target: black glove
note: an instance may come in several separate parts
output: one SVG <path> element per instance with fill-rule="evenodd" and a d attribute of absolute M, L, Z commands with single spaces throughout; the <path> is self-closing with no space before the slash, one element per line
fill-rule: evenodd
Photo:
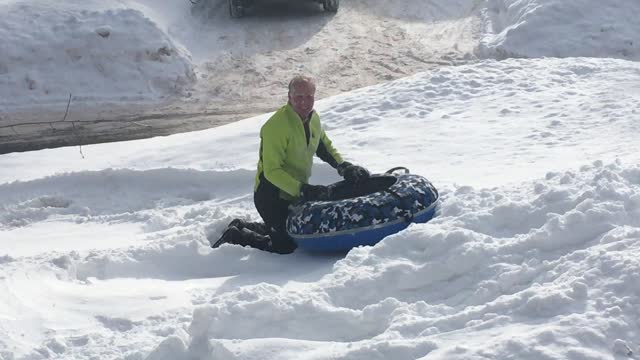
<path fill-rule="evenodd" d="M 325 201 L 330 200 L 330 191 L 329 187 L 321 185 L 302 184 L 301 189 L 300 195 L 300 199 L 304 202 L 309 201 Z"/>
<path fill-rule="evenodd" d="M 337 168 L 339 175 L 343 177 L 347 182 L 352 183 L 358 183 L 363 181 L 369 178 L 370 174 L 368 170 L 360 166 L 354 165 L 348 162 L 342 162 Z"/>

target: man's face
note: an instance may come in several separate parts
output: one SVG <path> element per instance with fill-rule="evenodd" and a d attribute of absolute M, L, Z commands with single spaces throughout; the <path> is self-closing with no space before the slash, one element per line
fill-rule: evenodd
<path fill-rule="evenodd" d="M 307 118 L 313 109 L 314 105 L 315 97 L 315 88 L 313 85 L 306 82 L 302 82 L 295 85 L 292 90 L 289 94 L 289 101 L 291 105 L 295 111 L 303 120 Z"/>

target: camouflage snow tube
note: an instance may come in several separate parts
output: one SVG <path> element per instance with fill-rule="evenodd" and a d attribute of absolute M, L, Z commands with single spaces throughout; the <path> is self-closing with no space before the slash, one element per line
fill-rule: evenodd
<path fill-rule="evenodd" d="M 407 168 L 395 168 L 382 175 L 374 175 L 363 184 L 353 185 L 343 181 L 331 185 L 332 200 L 307 202 L 291 207 L 287 221 L 287 231 L 296 242 L 299 248 L 312 251 L 333 252 L 345 251 L 357 246 L 375 244 L 387 236 L 403 230 L 411 223 L 425 223 L 435 216 L 439 196 L 437 190 L 425 177 L 408 173 Z M 406 173 L 397 175 L 392 172 L 398 169 L 404 169 Z"/>

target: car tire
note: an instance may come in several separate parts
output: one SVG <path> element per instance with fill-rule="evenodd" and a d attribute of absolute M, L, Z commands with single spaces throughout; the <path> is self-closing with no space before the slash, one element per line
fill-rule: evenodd
<path fill-rule="evenodd" d="M 230 16 L 233 18 L 239 18 L 243 16 L 244 14 L 244 8 L 242 3 L 241 0 L 228 0 L 229 6 Z"/>
<path fill-rule="evenodd" d="M 339 0 L 323 0 L 323 7 L 325 11 L 335 13 L 338 11 L 339 5 Z"/>

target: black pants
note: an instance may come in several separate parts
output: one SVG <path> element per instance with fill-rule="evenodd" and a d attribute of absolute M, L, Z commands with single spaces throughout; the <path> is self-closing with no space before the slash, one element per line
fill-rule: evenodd
<path fill-rule="evenodd" d="M 295 243 L 291 237 L 287 234 L 286 227 L 286 220 L 288 216 L 288 211 L 289 201 L 279 198 L 280 190 L 261 175 L 260 180 L 260 184 L 254 194 L 254 203 L 258 212 L 264 221 L 268 234 L 263 235 L 270 235 L 272 246 L 272 251 L 283 254 L 293 252 L 296 247 Z"/>

